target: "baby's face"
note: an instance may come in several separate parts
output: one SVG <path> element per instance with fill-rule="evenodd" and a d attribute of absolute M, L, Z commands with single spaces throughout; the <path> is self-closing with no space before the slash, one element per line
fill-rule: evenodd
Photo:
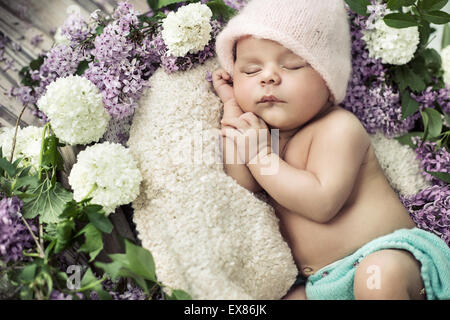
<path fill-rule="evenodd" d="M 244 112 L 252 112 L 261 118 L 272 128 L 283 130 L 290 130 L 300 127 L 328 106 L 328 101 L 330 96 L 328 87 L 320 75 L 305 61 L 300 57 L 276 42 L 269 40 L 247 37 L 239 40 L 236 49 L 236 60 L 233 72 L 233 86 L 236 100 Z M 275 96 L 281 102 L 261 102 L 264 96 L 271 96 Z"/>

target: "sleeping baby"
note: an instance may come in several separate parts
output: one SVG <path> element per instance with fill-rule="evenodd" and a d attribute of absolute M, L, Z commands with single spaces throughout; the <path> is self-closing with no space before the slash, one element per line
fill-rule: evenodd
<path fill-rule="evenodd" d="M 343 101 L 351 72 L 351 40 L 347 15 L 343 0 L 252 0 L 238 15 L 233 18 L 218 36 L 216 47 L 221 68 L 213 72 L 213 84 L 216 92 L 224 104 L 222 124 L 224 170 L 242 186 L 253 192 L 265 191 L 269 197 L 280 223 L 280 231 L 290 247 L 299 271 L 298 279 L 284 299 L 450 299 L 450 249 L 438 236 L 417 228 L 385 177 L 372 148 L 369 136 L 357 118 L 338 105 Z M 276 168 L 269 174 L 262 172 L 267 167 Z"/>

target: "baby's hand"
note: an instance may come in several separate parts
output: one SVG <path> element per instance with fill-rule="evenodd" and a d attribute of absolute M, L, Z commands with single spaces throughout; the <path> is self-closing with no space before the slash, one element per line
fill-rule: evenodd
<path fill-rule="evenodd" d="M 221 134 L 228 139 L 235 140 L 239 159 L 242 163 L 249 164 L 254 164 L 255 163 L 256 156 L 263 156 L 271 153 L 271 137 L 266 122 L 251 112 L 247 112 L 236 118 L 221 119 L 224 126 L 221 131 Z"/>
<path fill-rule="evenodd" d="M 232 99 L 234 100 L 234 96 L 233 87 L 229 84 L 232 84 L 231 76 L 222 68 L 219 68 L 212 73 L 213 86 L 217 94 L 224 104 L 228 102 L 228 101 Z"/>

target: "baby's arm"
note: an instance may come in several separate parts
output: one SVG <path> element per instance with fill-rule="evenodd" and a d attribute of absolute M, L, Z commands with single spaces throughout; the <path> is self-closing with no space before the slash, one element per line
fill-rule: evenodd
<path fill-rule="evenodd" d="M 222 148 L 224 165 L 224 171 L 233 178 L 243 187 L 252 192 L 258 192 L 262 190 L 261 187 L 252 175 L 248 167 L 244 164 L 237 164 L 237 159 L 235 159 L 233 155 L 237 155 L 237 147 L 233 140 L 229 140 L 228 147 L 234 148 L 233 152 L 227 152 L 227 144 L 224 139 Z M 229 83 L 231 79 L 230 75 L 223 69 L 219 69 L 213 72 L 213 84 L 217 94 L 224 103 L 224 110 L 223 119 L 232 118 L 237 118 L 244 113 L 235 100 L 233 89 Z M 226 128 L 225 124 L 222 128 Z"/>
<path fill-rule="evenodd" d="M 268 165 L 248 164 L 250 170 L 255 178 L 271 197 L 284 207 L 306 218 L 319 223 L 327 223 L 340 211 L 354 189 L 356 180 L 366 153 L 370 145 L 370 139 L 365 130 L 356 118 L 345 114 L 341 113 L 333 116 L 333 119 L 327 121 L 313 137 L 305 170 L 295 168 L 280 158 L 277 154 L 273 153 L 263 160 L 268 161 L 270 167 L 278 167 L 275 173 L 271 175 L 262 175 L 260 170 Z M 296 152 L 305 152 L 303 149 Z"/>

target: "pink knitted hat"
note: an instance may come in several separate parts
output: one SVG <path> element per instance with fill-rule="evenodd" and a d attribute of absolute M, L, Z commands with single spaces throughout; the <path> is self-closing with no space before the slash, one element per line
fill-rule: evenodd
<path fill-rule="evenodd" d="M 335 99 L 335 103 L 339 104 L 344 100 L 351 73 L 351 42 L 349 21 L 343 0 L 251 0 L 241 12 L 230 20 L 227 25 L 218 36 L 216 42 L 216 50 L 220 65 L 232 76 L 234 61 L 233 52 L 236 41 L 243 36 L 249 35 L 259 38 L 272 40 L 277 42 L 306 60 L 323 77 Z"/>

